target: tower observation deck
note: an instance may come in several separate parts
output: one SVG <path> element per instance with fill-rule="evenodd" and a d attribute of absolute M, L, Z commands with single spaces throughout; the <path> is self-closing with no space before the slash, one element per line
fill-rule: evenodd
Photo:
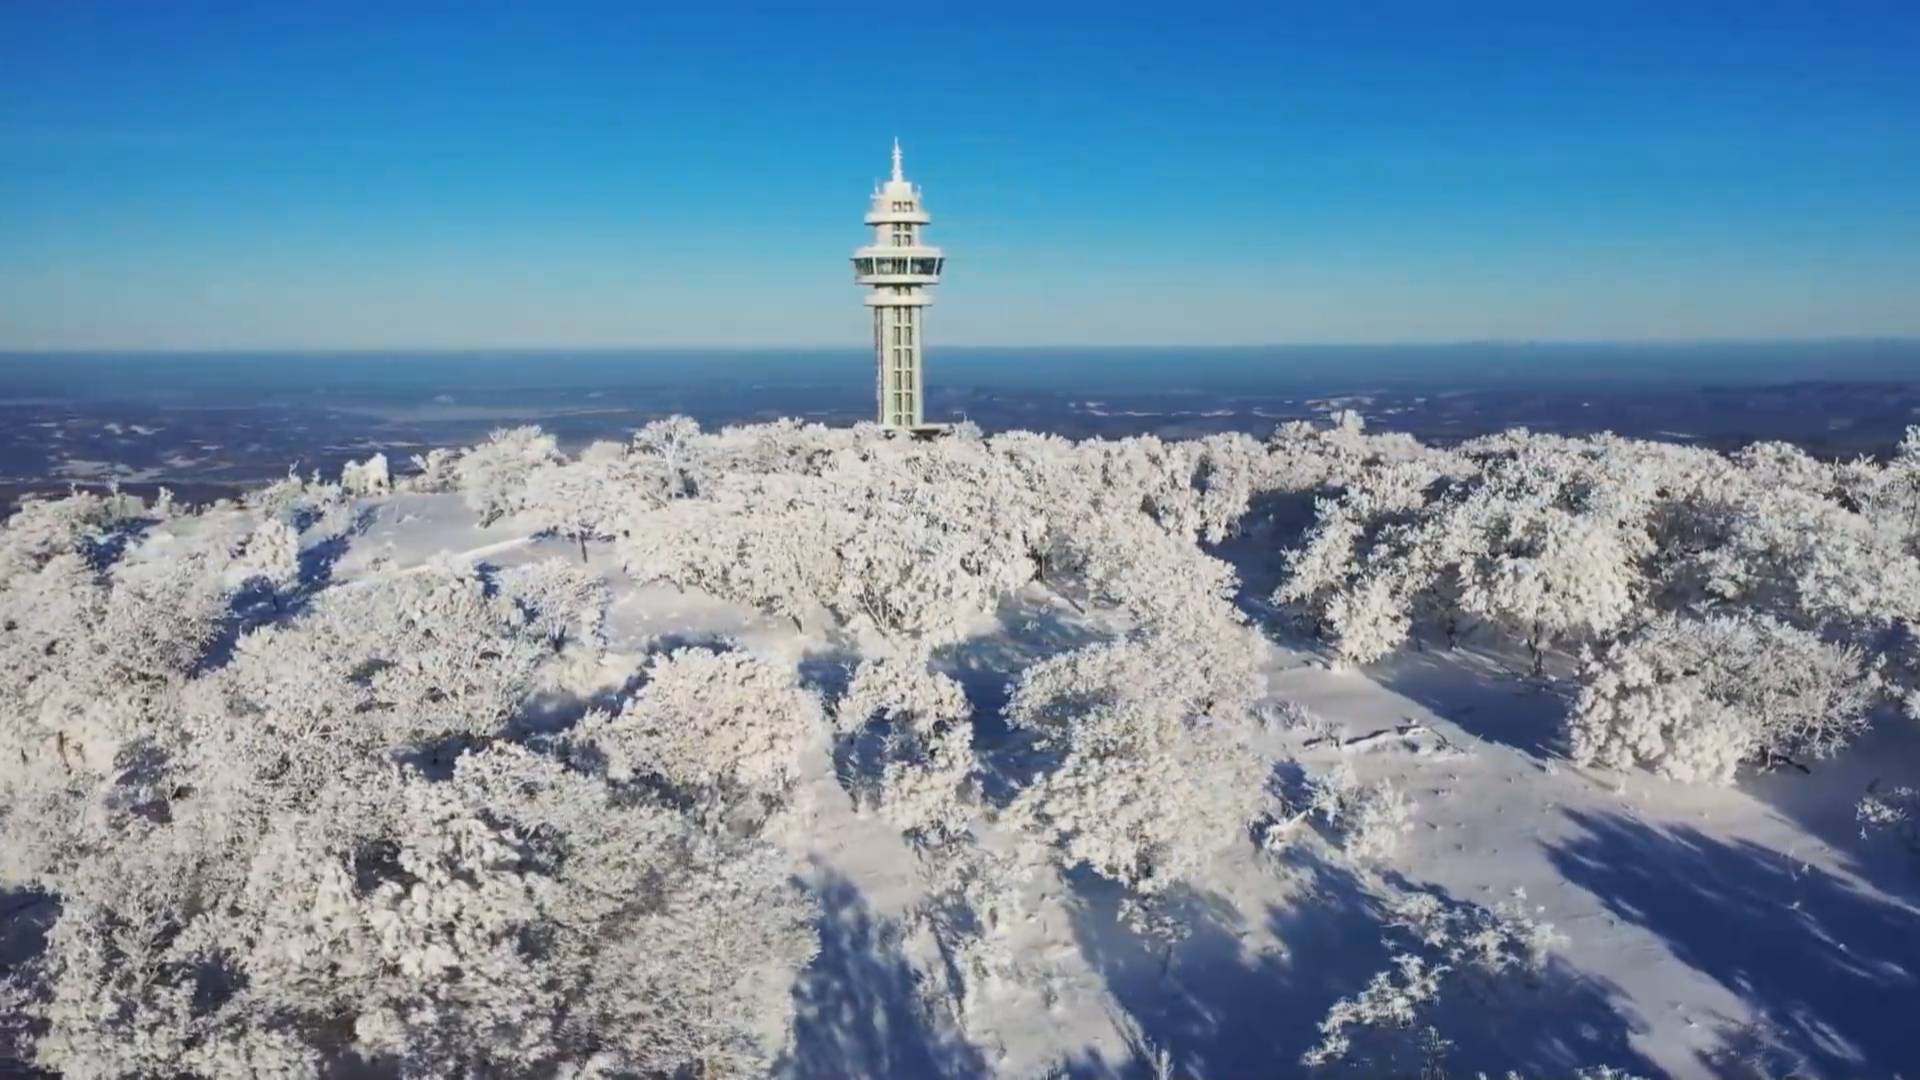
<path fill-rule="evenodd" d="M 940 249 L 923 244 L 922 230 L 930 221 L 919 190 L 904 179 L 900 146 L 896 138 L 893 146 L 891 179 L 877 186 L 864 222 L 875 230 L 871 243 L 854 251 L 853 264 L 857 283 L 871 289 L 864 303 L 872 309 L 877 367 L 878 424 L 888 429 L 930 430 L 923 415 L 923 309 L 932 302 L 927 288 L 938 283 L 945 260 Z"/>

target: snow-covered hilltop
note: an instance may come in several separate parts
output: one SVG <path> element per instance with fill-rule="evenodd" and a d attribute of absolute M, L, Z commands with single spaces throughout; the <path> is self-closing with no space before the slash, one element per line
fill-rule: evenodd
<path fill-rule="evenodd" d="M 0 1060 L 71 1076 L 1472 1076 L 1893 1076 L 1917 1062 L 1909 1019 L 1920 999 L 1920 429 L 1885 462 L 1824 463 L 1778 443 L 1732 455 L 1648 442 L 1506 434 L 1438 450 L 1340 415 L 1335 424 L 1174 442 L 956 433 L 930 442 L 785 422 L 707 432 L 676 418 L 570 457 L 533 427 L 422 458 L 396 478 L 383 457 L 204 508 L 84 494 L 26 505 L 0 536 Z"/>

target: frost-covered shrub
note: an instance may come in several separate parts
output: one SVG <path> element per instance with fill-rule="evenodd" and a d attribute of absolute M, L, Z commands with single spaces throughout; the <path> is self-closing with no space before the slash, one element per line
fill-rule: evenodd
<path fill-rule="evenodd" d="M 188 546 L 160 557 L 122 560 L 110 574 L 110 588 L 95 648 L 95 661 L 104 664 L 114 676 L 131 684 L 187 675 L 219 632 L 231 596 L 225 581 L 228 560 L 225 551 Z M 159 545 L 151 540 L 142 550 Z"/>
<path fill-rule="evenodd" d="M 1325 624 L 1337 646 L 1338 656 L 1347 663 L 1367 663 L 1388 655 L 1405 641 L 1412 626 L 1412 612 L 1404 591 L 1392 573 L 1379 573 L 1362 578 L 1352 587 L 1328 598 L 1324 615 Z"/>
<path fill-rule="evenodd" d="M 507 597 L 489 595 L 485 582 L 475 574 L 450 571 L 409 576 L 397 587 L 377 593 L 363 590 L 326 607 L 323 619 L 353 635 L 363 652 L 374 646 L 357 670 L 371 692 L 373 710 L 387 712 L 396 729 L 417 739 L 442 734 L 490 735 L 515 711 L 531 689 L 544 642 L 527 632 L 523 614 Z M 345 620 L 364 620 L 357 629 L 339 626 Z M 367 624 L 380 628 L 378 637 L 367 634 Z"/>
<path fill-rule="evenodd" d="M 521 748 L 498 745 L 462 757 L 449 779 L 431 780 L 416 771 L 336 775 L 304 805 L 280 807 L 254 833 L 206 832 L 227 807 L 212 789 L 177 787 L 167 815 L 118 814 L 90 840 L 87 860 L 51 869 L 41 884 L 59 898 L 59 915 L 40 957 L 10 975 L 27 1020 L 32 1064 L 74 1076 L 235 1075 L 307 1076 L 396 1068 L 402 1076 L 604 1074 L 760 1076 L 791 1042 L 793 980 L 817 950 L 814 904 L 793 885 L 790 860 L 764 845 L 708 832 L 680 814 Z"/>
<path fill-rule="evenodd" d="M 622 523 L 621 561 L 628 574 L 640 582 L 665 581 L 683 589 L 694 589 L 789 621 L 798 629 L 829 603 L 838 584 L 837 553 L 823 540 L 822 526 L 796 481 L 778 477 L 744 480 L 712 490 L 701 500 L 677 500 L 662 509 L 648 506 Z"/>
<path fill-rule="evenodd" d="M 231 823 L 255 822 L 279 808 L 301 806 L 339 774 L 369 783 L 399 755 L 456 753 L 459 743 L 497 735 L 533 691 L 541 662 L 553 653 L 548 640 L 510 595 L 488 595 L 486 583 L 472 574 L 441 570 L 383 580 L 375 587 L 328 589 L 295 619 L 255 629 L 239 637 L 229 662 L 192 687 L 187 719 L 188 753 L 206 772 L 208 785 L 232 800 Z"/>
<path fill-rule="evenodd" d="M 1290 574 L 1271 599 L 1304 617 L 1350 663 L 1364 663 L 1385 656 L 1416 635 L 1443 635 L 1449 645 L 1481 629 L 1528 648 L 1538 674 L 1550 649 L 1601 644 L 1654 617 L 1752 613 L 1830 639 L 1876 647 L 1920 620 L 1920 487 L 1920 436 L 1913 437 L 1886 467 L 1864 460 L 1834 467 L 1780 444 L 1758 444 L 1730 458 L 1706 450 L 1604 436 L 1579 440 L 1517 431 L 1466 442 L 1455 450 L 1353 466 L 1340 443 L 1362 435 L 1286 431 L 1270 444 L 1311 461 L 1318 454 L 1335 493 L 1317 501 L 1317 522 L 1287 555 Z"/>
<path fill-rule="evenodd" d="M 247 492 L 241 501 L 247 509 L 291 525 L 296 531 L 304 529 L 314 521 L 343 504 L 346 494 L 340 485 L 324 481 L 317 472 L 305 479 L 290 471 L 288 476 L 265 487 Z"/>
<path fill-rule="evenodd" d="M 349 461 L 343 465 L 340 486 L 348 495 L 367 496 L 385 495 L 392 490 L 392 482 L 388 461 L 384 454 L 376 452 L 364 462 Z"/>
<path fill-rule="evenodd" d="M 413 455 L 410 460 L 415 470 L 415 474 L 405 480 L 405 485 L 410 490 L 425 493 L 438 493 L 452 490 L 459 484 L 456 466 L 462 451 L 446 448 L 433 448 L 423 455 Z"/>
<path fill-rule="evenodd" d="M 557 651 L 570 643 L 601 644 L 609 593 L 606 580 L 555 559 L 510 568 L 498 575 L 499 592 L 519 608 L 527 632 L 549 643 Z"/>
<path fill-rule="evenodd" d="M 465 452 L 451 463 L 456 482 L 468 506 L 481 516 L 482 525 L 518 511 L 527 504 L 527 483 L 536 471 L 561 461 L 555 439 L 535 425 L 494 431 L 487 441 Z"/>
<path fill-rule="evenodd" d="M 1301 1058 L 1306 1065 L 1321 1066 L 1357 1055 L 1356 1041 L 1369 1042 L 1368 1065 L 1387 1074 L 1398 1074 L 1395 1060 L 1419 1020 L 1448 984 L 1467 976 L 1478 983 L 1482 1001 L 1500 988 L 1500 979 L 1511 972 L 1538 972 L 1566 940 L 1550 923 L 1540 920 L 1541 909 L 1528 905 L 1524 891 L 1518 891 L 1490 909 L 1474 904 L 1449 901 L 1427 892 L 1402 893 L 1389 902 L 1385 936 L 1390 949 L 1389 967 L 1375 974 L 1358 994 L 1337 1000 L 1318 1026 L 1323 1039 Z"/>
<path fill-rule="evenodd" d="M 1390 967 L 1374 974 L 1365 988 L 1357 994 L 1337 1000 L 1318 1026 L 1323 1039 L 1301 1057 L 1304 1064 L 1319 1067 L 1347 1056 L 1353 1049 L 1353 1029 L 1381 1028 L 1411 1030 L 1423 1007 L 1438 998 L 1446 968 L 1417 955 L 1402 952 L 1391 955 Z"/>
<path fill-rule="evenodd" d="M 719 652 L 685 647 L 653 658 L 645 670 L 645 683 L 618 714 L 592 713 L 575 729 L 575 739 L 602 755 L 608 775 L 616 781 L 653 777 L 685 795 L 698 798 L 736 823 L 752 825 L 790 804 L 803 755 L 824 745 L 825 721 L 818 697 L 798 684 L 792 672 L 742 651 Z"/>
<path fill-rule="evenodd" d="M 300 535 L 292 526 L 277 518 L 269 518 L 258 527 L 247 540 L 235 566 L 243 582 L 257 582 L 277 597 L 290 593 L 301 583 Z"/>
<path fill-rule="evenodd" d="M 1340 837 L 1341 846 L 1349 856 L 1364 863 L 1383 860 L 1393 854 L 1405 833 L 1412 829 L 1415 806 L 1389 779 L 1373 784 L 1362 783 L 1348 762 L 1341 761 L 1328 771 L 1307 777 L 1304 811 L 1318 817 Z"/>
<path fill-rule="evenodd" d="M 1865 828 L 1886 828 L 1900 826 L 1916 819 L 1916 808 L 1920 808 L 1920 790 L 1902 785 L 1880 791 L 1872 790 L 1857 803 L 1856 816 Z"/>
<path fill-rule="evenodd" d="M 702 436 L 690 428 L 635 443 L 634 456 L 655 463 L 646 480 L 635 480 L 611 530 L 620 536 L 623 562 L 633 576 L 700 590 L 810 627 L 820 612 L 903 643 L 943 644 L 975 632 L 1000 601 L 1036 580 L 1072 598 L 1120 608 L 1142 622 L 1218 617 L 1237 585 L 1232 568 L 1198 550 L 1195 536 L 1223 537 L 1234 529 L 1251 497 L 1272 482 L 1264 448 L 1237 435 L 1184 444 L 1150 439 L 1083 443 L 1019 432 L 986 440 L 961 433 L 932 443 L 899 443 L 863 427 L 847 431 L 763 425 Z M 681 478 L 660 488 L 650 477 L 668 470 Z"/>
<path fill-rule="evenodd" d="M 103 576 L 78 553 L 58 554 L 0 584 L 0 659 L 7 673 L 0 686 L 0 798 L 11 788 L 25 790 L 75 774 L 106 778 L 140 745 L 168 746 L 177 735 L 179 694 L 223 627 L 230 599 L 227 553 L 220 540 L 186 540 L 155 531 L 138 540 Z"/>
<path fill-rule="evenodd" d="M 1462 567 L 1460 607 L 1524 640 L 1540 668 L 1544 648 L 1551 642 L 1571 638 L 1583 640 L 1603 635 L 1621 624 L 1634 609 L 1640 586 L 1633 560 L 1643 539 L 1611 517 L 1575 514 L 1551 507 L 1508 512 L 1491 530 L 1490 551 Z"/>
<path fill-rule="evenodd" d="M 588 541 L 610 539 L 617 525 L 624 488 L 613 480 L 624 459 L 584 458 L 578 461 L 539 467 L 527 479 L 523 497 L 522 519 L 542 531 L 577 543 L 581 561 L 586 562 Z"/>
<path fill-rule="evenodd" d="M 1017 685 L 1007 713 L 1014 726 L 1036 730 L 1044 746 L 1061 751 L 1061 763 L 1022 791 L 1009 811 L 1010 819 L 1058 845 L 1068 865 L 1079 863 L 1143 893 L 1154 893 L 1175 882 L 1197 880 L 1212 857 L 1247 841 L 1249 827 L 1269 811 L 1268 761 L 1248 744 L 1250 703 L 1258 688 L 1249 668 L 1214 668 L 1175 639 L 1153 638 L 1091 646 L 1029 667 Z"/>
<path fill-rule="evenodd" d="M 1223 433 L 1190 440 L 1166 441 L 1152 435 L 1110 440 L 1090 440 L 1079 444 L 1051 443 L 1051 452 L 1064 459 L 1077 458 L 1073 468 L 1092 481 L 1088 509 L 1139 511 L 1166 533 L 1185 542 L 1217 544 L 1236 532 L 1254 494 L 1268 489 L 1275 483 L 1266 449 L 1251 437 L 1236 433 Z"/>
<path fill-rule="evenodd" d="M 21 574 L 34 572 L 56 556 L 67 554 L 87 557 L 117 519 L 113 502 L 93 494 L 77 491 L 63 499 L 31 499 L 23 502 L 0 530 L 0 586 L 4 586 Z"/>
<path fill-rule="evenodd" d="M 1741 762 L 1767 762 L 1787 755 L 1827 756 L 1846 744 L 1863 728 L 1876 691 L 1859 649 L 1833 644 L 1764 616 L 1714 617 L 1697 620 L 1663 616 L 1587 660 L 1581 693 L 1567 722 L 1575 761 L 1622 769 L 1642 764 L 1674 779 L 1728 782 Z"/>
<path fill-rule="evenodd" d="M 1690 563 L 1680 564 L 1702 582 L 1698 589 L 1717 605 L 1735 604 L 1804 628 L 1854 634 L 1920 618 L 1920 552 L 1913 529 L 1899 516 L 1864 514 L 1833 499 L 1789 488 L 1757 490 L 1718 513 L 1713 546 Z"/>
<path fill-rule="evenodd" d="M 1319 522 L 1289 559 L 1292 575 L 1274 594 L 1275 602 L 1305 612 L 1330 633 L 1344 660 L 1366 663 L 1400 646 L 1418 620 L 1456 639 L 1463 621 L 1478 621 L 1528 645 L 1539 665 L 1544 648 L 1561 639 L 1589 639 L 1609 632 L 1626 618 L 1646 590 L 1640 576 L 1656 477 L 1642 474 L 1608 441 L 1576 442 L 1514 434 L 1468 444 L 1449 462 L 1416 460 L 1352 475 L 1345 493 L 1319 503 Z"/>
<path fill-rule="evenodd" d="M 1412 814 L 1416 806 L 1388 780 L 1362 789 L 1350 808 L 1343 832 L 1345 849 L 1352 857 L 1364 861 L 1384 860 L 1397 849 L 1403 836 L 1412 829 Z"/>
<path fill-rule="evenodd" d="M 1856 805 L 1856 819 L 1860 825 L 1863 839 L 1871 832 L 1890 832 L 1916 853 L 1920 855 L 1920 790 L 1903 784 L 1881 789 L 1876 779 Z"/>
<path fill-rule="evenodd" d="M 1189 542 L 1171 536 L 1136 514 L 1108 516 L 1086 524 L 1069 540 L 1077 573 L 1090 600 L 1118 609 L 1134 619 L 1144 633 L 1178 637 L 1212 636 L 1233 633 L 1242 617 L 1229 601 L 1238 586 L 1238 578 L 1229 563 L 1204 553 Z"/>
<path fill-rule="evenodd" d="M 906 915 L 910 928 L 931 938 L 939 960 L 919 971 L 921 999 L 928 1007 L 948 1012 L 964 1030 L 994 990 L 1014 986 L 1047 987 L 1053 975 L 1026 950 L 1019 949 L 1012 937 L 1015 929 L 1035 915 L 1027 902 L 1027 890 L 1045 863 L 1034 858 L 1031 847 L 1016 842 L 1011 850 L 992 849 L 976 844 L 950 844 L 920 849 L 920 865 L 927 881 L 926 897 Z"/>
<path fill-rule="evenodd" d="M 925 657 L 871 659 L 860 663 L 845 693 L 833 704 L 835 728 L 853 744 L 852 765 L 857 775 L 841 779 L 853 785 L 857 805 L 871 810 L 920 845 L 943 843 L 966 835 L 978 801 L 970 706 L 958 682 L 927 667 Z"/>
<path fill-rule="evenodd" d="M 803 628 L 820 610 L 891 637 L 938 643 L 962 638 L 977 619 L 1035 576 L 1029 553 L 1039 521 L 978 449 L 954 443 L 857 459 L 828 461 L 810 475 L 743 473 L 716 476 L 701 487 L 699 497 L 676 498 L 663 507 L 635 503 L 621 523 L 622 556 L 629 573 L 642 580 L 663 580 L 780 616 Z"/>
<path fill-rule="evenodd" d="M 1436 950 L 1446 963 L 1492 974 L 1514 969 L 1538 970 L 1554 950 L 1565 944 L 1565 938 L 1551 923 L 1541 920 L 1542 908 L 1529 904 L 1525 891 L 1518 889 L 1490 909 L 1476 904 L 1449 903 L 1429 892 L 1402 893 L 1389 904 L 1389 925 L 1405 933 L 1424 948 Z"/>
<path fill-rule="evenodd" d="M 387 1056 L 405 1063 L 409 1072 L 523 1069 L 554 1053 L 550 1029 L 561 1000 L 531 945 L 542 921 L 541 875 L 530 872 L 528 839 L 469 802 L 455 786 L 408 777 L 398 787 L 379 836 L 387 846 L 379 862 L 345 859 L 331 846 L 274 833 L 252 868 L 247 908 L 265 918 L 254 931 L 247 967 L 271 993 L 286 995 L 295 1006 L 351 1008 L 354 1053 L 371 1061 Z"/>

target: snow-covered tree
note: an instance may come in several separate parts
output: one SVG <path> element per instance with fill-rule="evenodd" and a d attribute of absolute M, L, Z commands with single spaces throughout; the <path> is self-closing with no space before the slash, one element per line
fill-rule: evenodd
<path fill-rule="evenodd" d="M 558 652 L 570 643 L 601 644 L 609 593 L 606 581 L 554 558 L 511 568 L 498 575 L 500 593 L 520 608 L 525 631 L 549 643 Z"/>
<path fill-rule="evenodd" d="M 1588 659 L 1580 695 L 1568 722 L 1574 760 L 1622 769 L 1642 764 L 1675 779 L 1728 782 L 1742 762 L 1768 763 L 1792 755 L 1829 756 L 1863 728 L 1875 688 L 1858 649 L 1833 644 L 1765 616 L 1715 616 L 1696 621 L 1664 615 Z"/>
<path fill-rule="evenodd" d="M 243 582 L 258 582 L 277 599 L 290 593 L 299 586 L 302 574 L 299 533 L 290 525 L 278 518 L 269 518 L 258 527 L 247 540 L 235 568 Z"/>
<path fill-rule="evenodd" d="M 645 683 L 617 714 L 592 713 L 575 729 L 574 738 L 602 758 L 608 775 L 617 782 L 652 779 L 697 802 L 731 825 L 750 828 L 794 803 L 803 755 L 824 749 L 827 724 L 818 697 L 798 684 L 792 672 L 745 652 L 684 648 L 654 657 L 645 668 Z"/>
<path fill-rule="evenodd" d="M 115 521 L 114 506 L 101 496 L 77 491 L 65 498 L 52 500 L 32 499 L 23 502 L 0 531 L 0 585 L 4 585 L 19 575 L 36 570 L 55 557 L 64 554 L 87 556 Z"/>
<path fill-rule="evenodd" d="M 959 683 L 928 667 L 925 656 L 874 658 L 860 663 L 847 689 L 833 704 L 834 727 L 854 746 L 850 756 L 856 775 L 843 778 L 863 808 L 870 809 L 919 844 L 936 844 L 965 835 L 979 806 L 970 706 Z"/>
<path fill-rule="evenodd" d="M 433 448 L 423 455 L 413 455 L 410 460 L 416 472 L 404 482 L 409 490 L 425 493 L 434 493 L 454 490 L 460 481 L 455 468 L 462 451 L 448 448 Z"/>
<path fill-rule="evenodd" d="M 731 483 L 699 500 L 678 500 L 663 509 L 648 509 L 623 526 L 622 560 L 628 573 L 641 582 L 663 580 L 683 589 L 692 588 L 791 621 L 798 629 L 830 602 L 838 582 L 838 561 L 821 528 L 823 524 L 794 479 L 776 476 Z"/>
<path fill-rule="evenodd" d="M 1319 525 L 1290 560 L 1295 575 L 1275 593 L 1275 602 L 1303 607 L 1334 633 L 1343 657 L 1357 663 L 1376 659 L 1405 641 L 1417 617 L 1456 638 L 1462 619 L 1474 619 L 1526 644 L 1538 668 L 1549 645 L 1562 640 L 1594 640 L 1621 624 L 1645 594 L 1640 562 L 1650 550 L 1647 535 L 1655 477 L 1619 465 L 1607 443 L 1577 444 L 1514 433 L 1461 448 L 1471 468 L 1464 477 L 1435 485 L 1440 473 L 1424 461 L 1386 467 L 1362 477 L 1340 498 L 1321 501 Z"/>
<path fill-rule="evenodd" d="M 535 425 L 494 431 L 487 441 L 465 452 L 451 463 L 456 482 L 468 506 L 481 516 L 482 525 L 518 511 L 528 503 L 527 483 L 537 470 L 561 461 L 555 439 Z"/>
<path fill-rule="evenodd" d="M 540 664 L 554 652 L 547 632 L 512 595 L 489 595 L 485 581 L 471 574 L 444 570 L 389 579 L 375 588 L 327 589 L 295 619 L 242 634 L 228 663 L 192 687 L 186 724 L 191 741 L 186 751 L 203 773 L 206 797 L 227 803 L 222 820 L 234 828 L 254 828 L 278 810 L 299 808 L 340 775 L 370 783 L 400 755 L 450 755 L 473 741 L 497 736 L 535 688 Z"/>
<path fill-rule="evenodd" d="M 828 461 L 802 474 L 750 473 L 718 475 L 703 486 L 698 497 L 675 499 L 662 509 L 636 503 L 622 524 L 624 564 L 640 580 L 663 580 L 777 615 L 804 629 L 822 609 L 844 623 L 858 622 L 886 636 L 942 643 L 964 635 L 997 601 L 1035 577 L 1029 554 L 1041 522 L 1002 469 L 977 446 L 955 442 L 942 449 L 909 448 Z"/>
<path fill-rule="evenodd" d="M 1011 723 L 1040 735 L 1043 746 L 1061 753 L 1060 764 L 1022 791 L 1008 811 L 1010 820 L 1058 845 L 1067 864 L 1082 864 L 1142 893 L 1153 894 L 1176 882 L 1198 880 L 1213 857 L 1247 841 L 1251 825 L 1269 811 L 1268 761 L 1248 744 L 1250 703 L 1259 690 L 1250 665 L 1187 649 L 1181 639 L 1152 637 L 1086 647 L 1039 663 L 1022 674 L 1007 712 Z"/>
<path fill-rule="evenodd" d="M 635 453 L 658 461 L 664 481 L 663 494 L 670 499 L 697 493 L 702 485 L 704 473 L 700 456 L 701 432 L 698 423 L 687 417 L 676 415 L 646 424 L 633 435 L 632 444 Z"/>

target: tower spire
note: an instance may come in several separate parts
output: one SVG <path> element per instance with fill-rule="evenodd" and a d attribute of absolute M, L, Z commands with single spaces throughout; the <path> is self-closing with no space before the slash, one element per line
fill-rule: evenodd
<path fill-rule="evenodd" d="M 897 136 L 893 139 L 892 156 L 892 172 L 891 177 L 892 181 L 899 182 L 904 180 L 902 158 L 902 152 Z"/>

